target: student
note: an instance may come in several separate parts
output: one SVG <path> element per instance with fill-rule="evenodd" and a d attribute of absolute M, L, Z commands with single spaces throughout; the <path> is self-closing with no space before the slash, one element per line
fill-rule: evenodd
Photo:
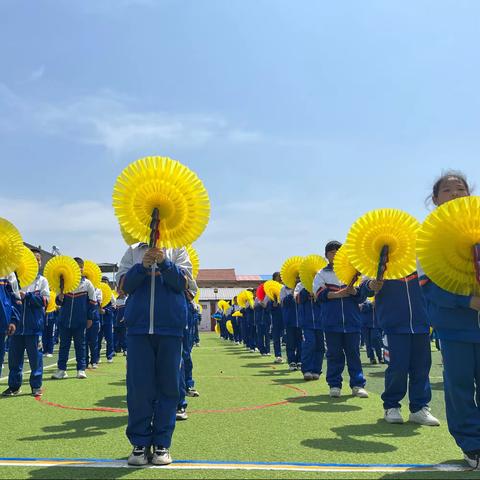
<path fill-rule="evenodd" d="M 362 321 L 362 335 L 366 349 L 366 352 L 371 364 L 384 363 L 382 348 L 382 330 L 378 326 L 378 322 L 374 304 L 368 300 L 360 305 L 360 310 Z"/>
<path fill-rule="evenodd" d="M 352 395 L 362 398 L 367 398 L 368 394 L 365 388 L 366 380 L 363 374 L 360 356 L 360 340 L 361 322 L 359 306 L 365 299 L 357 288 L 344 285 L 339 281 L 333 270 L 333 262 L 336 253 L 342 244 L 336 241 L 330 241 L 325 248 L 325 255 L 329 263 L 326 267 L 317 274 L 314 280 L 314 291 L 317 298 L 323 304 L 322 309 L 323 329 L 327 347 L 327 382 L 330 388 L 330 397 L 341 397 L 342 373 L 347 363 L 350 380 L 350 386 L 352 390 Z"/>
<path fill-rule="evenodd" d="M 282 310 L 280 303 L 270 300 L 269 304 L 269 308 L 272 328 L 271 327 L 274 352 L 275 358 L 274 363 L 279 364 L 283 363 L 281 343 L 281 339 L 284 334 L 284 324 Z M 281 277 L 279 272 L 275 272 L 272 276 L 272 280 L 276 281 L 281 283 Z"/>
<path fill-rule="evenodd" d="M 252 306 L 248 300 L 245 307 L 244 312 L 246 327 L 246 346 L 252 353 L 256 351 L 256 333 L 254 317 L 254 311 Z"/>
<path fill-rule="evenodd" d="M 114 338 L 115 352 L 118 353 L 122 352 L 125 357 L 127 353 L 126 338 L 126 328 L 124 316 L 126 298 L 124 294 L 120 293 L 116 301 L 115 323 L 114 330 Z"/>
<path fill-rule="evenodd" d="M 298 306 L 294 299 L 294 290 L 289 288 L 285 284 L 280 293 L 280 301 L 282 309 L 282 313 L 286 332 L 286 345 L 287 361 L 289 365 L 289 370 L 292 371 L 301 370 L 302 340 L 302 330 L 300 326 L 298 311 Z M 297 276 L 297 284 L 301 281 Z"/>
<path fill-rule="evenodd" d="M 113 362 L 113 357 L 115 353 L 113 335 L 113 328 L 116 305 L 116 301 L 112 292 L 112 295 L 109 303 L 103 308 L 99 304 L 100 324 L 100 330 L 98 336 L 98 347 L 97 345 L 98 358 L 100 355 L 103 337 L 105 338 L 106 346 L 106 356 L 108 364 Z M 102 282 L 109 284 L 108 277 L 102 277 Z"/>
<path fill-rule="evenodd" d="M 48 303 L 50 293 L 47 279 L 38 273 L 34 281 L 28 286 L 20 285 L 20 295 L 22 302 L 20 313 L 15 333 L 10 340 L 8 359 L 9 368 L 8 387 L 3 393 L 4 396 L 13 396 L 19 394 L 23 378 L 24 355 L 26 350 L 31 371 L 29 381 L 32 395 L 38 397 L 42 395 L 43 366 L 42 339 L 45 317 L 45 308 Z M 38 263 L 39 269 L 41 266 L 41 255 L 39 249 L 31 249 Z"/>
<path fill-rule="evenodd" d="M 86 363 L 87 367 L 90 365 L 92 369 L 97 369 L 100 362 L 100 358 L 99 343 L 98 339 L 100 330 L 100 310 L 103 297 L 102 291 L 98 288 L 95 288 L 95 306 L 93 306 L 92 317 L 92 325 L 86 329 Z"/>
<path fill-rule="evenodd" d="M 417 272 L 413 272 L 408 277 L 396 280 L 386 280 L 382 282 L 368 279 L 361 284 L 367 296 L 372 296 L 375 292 L 375 309 L 380 326 L 384 334 L 383 341 L 385 349 L 388 354 L 388 366 L 385 372 L 385 388 L 382 396 L 384 411 L 384 419 L 389 423 L 403 423 L 400 401 L 406 396 L 408 384 L 409 406 L 410 413 L 408 421 L 422 425 L 433 426 L 439 426 L 440 422 L 430 412 L 428 405 L 431 400 L 431 390 L 429 376 L 431 365 L 431 353 L 429 331 L 429 322 L 424 298 L 419 283 Z"/>
<path fill-rule="evenodd" d="M 169 451 L 175 426 L 177 408 L 180 396 L 180 372 L 183 332 L 187 325 L 187 302 L 184 293 L 188 286 L 188 280 L 192 279 L 192 266 L 185 248 L 177 249 L 167 249 L 151 248 L 146 244 L 140 243 L 129 248 L 121 260 L 117 278 L 119 290 L 129 295 L 126 305 L 125 316 L 127 331 L 128 358 L 127 365 L 127 390 L 128 424 L 126 434 L 133 448 L 127 463 L 137 466 L 146 465 L 149 460 L 151 447 L 153 446 L 153 455 L 150 461 L 156 465 L 166 465 L 173 462 Z"/>
<path fill-rule="evenodd" d="M 60 308 L 58 323 L 60 342 L 58 361 L 58 370 L 52 375 L 52 379 L 63 379 L 69 377 L 66 371 L 71 343 L 73 338 L 76 360 L 77 378 L 82 379 L 87 378 L 85 371 L 87 365 L 85 344 L 86 338 L 86 329 L 92 326 L 96 300 L 95 289 L 92 283 L 83 276 L 83 271 L 84 261 L 80 258 L 76 256 L 75 260 L 79 266 L 82 272 L 81 282 L 78 288 L 70 293 L 58 295 L 56 301 Z"/>
<path fill-rule="evenodd" d="M 18 307 L 21 303 L 18 285 L 15 274 L 13 273 L 6 277 L 0 278 L 0 376 L 1 378 L 6 348 L 5 349 L 6 335 L 11 336 L 15 333 L 16 327 L 19 317 Z"/>
<path fill-rule="evenodd" d="M 465 460 L 473 469 L 480 469 L 480 393 L 478 387 L 480 376 L 480 296 L 457 295 L 442 289 L 423 274 L 419 265 L 420 281 L 426 300 L 430 320 L 439 338 L 444 368 L 444 392 L 448 427 L 457 444 L 463 450 Z M 465 177 L 457 172 L 449 172 L 437 180 L 433 187 L 432 200 L 436 207 L 457 198 L 470 195 L 470 189 Z"/>
<path fill-rule="evenodd" d="M 43 355 L 47 357 L 52 357 L 54 349 L 54 331 L 57 323 L 58 315 L 58 310 L 54 310 L 53 312 L 46 313 L 45 318 L 45 323 L 42 338 L 43 351 Z"/>
<path fill-rule="evenodd" d="M 301 368 L 305 381 L 318 380 L 321 374 L 325 352 L 325 343 L 320 314 L 319 303 L 315 301 L 312 295 L 305 289 L 303 283 L 298 283 L 294 292 L 294 297 L 298 307 L 299 323 L 302 329 L 303 337 L 301 356 L 302 363 Z"/>
<path fill-rule="evenodd" d="M 262 356 L 270 356 L 270 317 L 268 311 L 266 310 L 268 302 L 268 298 L 266 296 L 263 301 L 256 297 L 254 307 L 255 322 L 256 328 L 257 347 L 259 351 Z"/>

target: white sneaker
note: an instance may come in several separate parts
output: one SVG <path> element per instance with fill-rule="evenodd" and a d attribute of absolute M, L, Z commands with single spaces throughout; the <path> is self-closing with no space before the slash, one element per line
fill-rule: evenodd
<path fill-rule="evenodd" d="M 282 357 L 276 357 L 274 361 L 275 364 L 282 364 L 283 362 L 283 361 Z"/>
<path fill-rule="evenodd" d="M 353 387 L 352 390 L 352 395 L 356 397 L 363 398 L 368 398 L 369 396 L 367 391 L 362 387 Z"/>
<path fill-rule="evenodd" d="M 87 376 L 84 370 L 79 370 L 78 369 L 76 378 L 79 379 L 86 379 L 87 377 Z"/>
<path fill-rule="evenodd" d="M 66 371 L 58 369 L 54 374 L 52 374 L 51 378 L 54 379 L 61 379 L 68 378 L 68 375 Z"/>
<path fill-rule="evenodd" d="M 169 450 L 165 448 L 160 446 L 156 446 L 154 449 L 154 453 L 151 462 L 154 465 L 168 465 L 172 463 L 172 458 L 169 452 Z"/>
<path fill-rule="evenodd" d="M 403 424 L 404 420 L 401 414 L 400 409 L 401 408 L 392 408 L 385 410 L 384 417 L 384 418 L 387 423 L 394 424 Z"/>
<path fill-rule="evenodd" d="M 332 387 L 331 389 L 330 387 L 330 391 L 329 393 L 330 397 L 335 398 L 339 398 L 341 395 L 341 388 L 336 387 Z"/>
<path fill-rule="evenodd" d="M 439 420 L 432 415 L 428 407 L 423 407 L 422 409 L 414 413 L 410 413 L 409 418 L 409 422 L 416 423 L 421 425 L 430 426 L 440 426 Z"/>
<path fill-rule="evenodd" d="M 309 381 L 313 380 L 313 374 L 310 372 L 305 372 L 303 375 L 305 381 Z"/>
<path fill-rule="evenodd" d="M 48 354 L 47 352 L 46 357 L 51 358 L 53 357 L 53 354 L 49 353 Z"/>
<path fill-rule="evenodd" d="M 98 367 L 99 366 L 95 363 L 92 364 L 92 369 L 97 369 Z"/>
<path fill-rule="evenodd" d="M 473 470 L 479 470 L 480 468 L 480 459 L 479 455 L 476 454 L 471 457 L 464 453 L 464 459 Z"/>
<path fill-rule="evenodd" d="M 319 374 L 313 373 L 312 374 L 312 380 L 317 381 L 315 380 L 319 380 L 320 376 Z"/>
<path fill-rule="evenodd" d="M 107 363 L 113 363 L 113 358 L 109 358 L 111 359 L 107 359 Z"/>
<path fill-rule="evenodd" d="M 128 465 L 137 466 L 143 466 L 148 464 L 148 458 L 150 450 L 149 448 L 140 446 L 136 446 L 128 458 Z"/>

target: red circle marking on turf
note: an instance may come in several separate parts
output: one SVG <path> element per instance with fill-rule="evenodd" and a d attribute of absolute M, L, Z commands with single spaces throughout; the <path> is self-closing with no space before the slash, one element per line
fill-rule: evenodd
<path fill-rule="evenodd" d="M 243 407 L 235 407 L 226 409 L 212 410 L 189 410 L 188 413 L 195 414 L 227 413 L 232 413 L 257 410 L 262 409 L 285 405 L 291 403 L 293 401 L 308 395 L 307 391 L 291 385 L 282 385 L 285 387 L 300 393 L 298 396 L 291 399 L 267 404 Z M 43 404 L 50 406 L 69 410 L 84 411 L 106 412 L 113 413 L 128 413 L 127 409 L 112 408 L 104 407 L 98 407 L 84 408 L 65 405 L 47 401 L 40 397 L 35 397 L 35 400 Z"/>

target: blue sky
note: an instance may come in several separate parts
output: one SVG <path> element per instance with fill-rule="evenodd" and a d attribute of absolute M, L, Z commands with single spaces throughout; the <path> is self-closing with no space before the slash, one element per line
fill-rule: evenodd
<path fill-rule="evenodd" d="M 289 255 L 319 253 L 328 239 L 344 239 L 353 220 L 371 208 L 400 207 L 422 220 L 428 212 L 423 203 L 435 178 L 446 168 L 462 169 L 474 183 L 480 175 L 480 58 L 478 54 L 480 1 L 426 1 L 218 0 L 3 0 L 0 4 L 0 116 L 1 214 L 16 224 L 27 241 L 49 248 L 55 243 L 64 253 L 102 261 L 118 261 L 125 249 L 111 206 L 112 187 L 122 168 L 139 157 L 156 154 L 173 157 L 196 171 L 208 188 L 213 208 L 210 226 L 196 245 L 204 268 L 236 267 L 238 273 L 267 273 L 277 269 Z"/>

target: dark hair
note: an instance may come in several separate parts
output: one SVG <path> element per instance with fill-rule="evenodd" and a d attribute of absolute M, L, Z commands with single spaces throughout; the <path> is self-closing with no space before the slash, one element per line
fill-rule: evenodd
<path fill-rule="evenodd" d="M 272 280 L 276 278 L 276 277 L 280 277 L 280 272 L 276 271 L 277 272 L 274 272 L 272 276 Z"/>
<path fill-rule="evenodd" d="M 443 182 L 450 178 L 454 178 L 462 182 L 470 195 L 472 189 L 468 183 L 466 176 L 460 171 L 454 170 L 446 170 L 448 171 L 442 172 L 442 174 L 435 182 L 432 189 L 432 193 L 428 196 L 426 200 L 426 204 L 433 203 L 433 199 L 438 196 L 441 186 Z"/>
<path fill-rule="evenodd" d="M 325 249 L 325 255 L 330 251 L 337 250 L 343 245 L 339 242 L 334 240 L 335 241 L 330 241 L 326 244 Z"/>
<path fill-rule="evenodd" d="M 78 257 L 74 257 L 74 260 L 79 264 L 84 265 L 84 260 L 82 258 Z"/>

